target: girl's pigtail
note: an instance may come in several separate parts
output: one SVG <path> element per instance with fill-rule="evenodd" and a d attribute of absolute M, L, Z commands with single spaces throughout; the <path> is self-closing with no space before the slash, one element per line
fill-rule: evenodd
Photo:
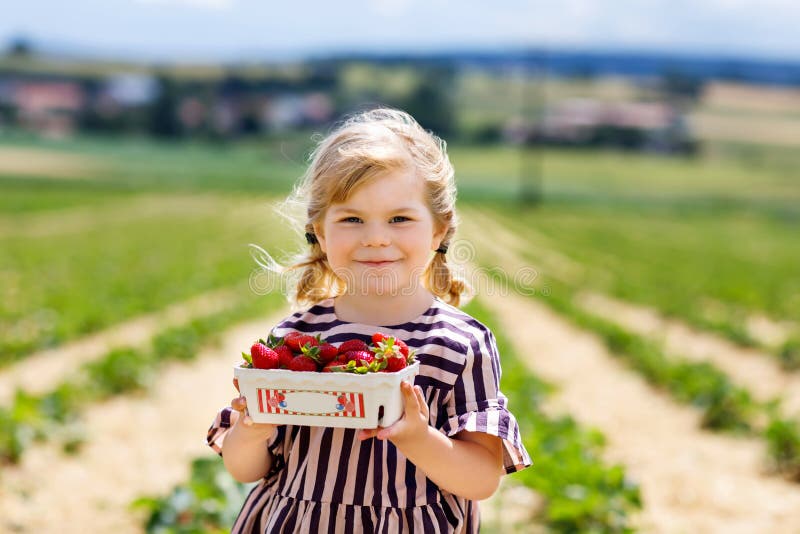
<path fill-rule="evenodd" d="M 325 253 L 318 242 L 313 236 L 313 228 L 307 228 L 306 238 L 309 243 L 309 251 L 301 260 L 291 266 L 291 270 L 299 270 L 294 299 L 295 303 L 302 306 L 314 304 L 329 297 L 338 295 L 342 291 L 341 282 L 330 267 Z"/>
<path fill-rule="evenodd" d="M 429 290 L 449 304 L 457 307 L 462 304 L 462 298 L 466 298 L 470 295 L 471 290 L 464 279 L 456 275 L 447 263 L 445 253 L 437 252 L 431 261 L 426 272 L 426 284 Z"/>

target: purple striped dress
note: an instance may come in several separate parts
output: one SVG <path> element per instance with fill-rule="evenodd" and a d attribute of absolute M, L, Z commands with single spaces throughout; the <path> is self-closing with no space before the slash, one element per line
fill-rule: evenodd
<path fill-rule="evenodd" d="M 247 498 L 232 529 L 232 533 L 315 532 L 479 532 L 478 503 L 440 489 L 400 453 L 391 442 L 372 439 L 359 442 L 354 429 L 283 425 L 265 445 L 274 458 L 270 472 L 255 486 Z M 332 298 L 287 317 L 272 330 L 279 337 L 292 330 L 321 335 L 335 344 L 357 336 L 370 343 L 372 333 L 380 331 L 404 340 L 414 350 L 421 365 L 415 384 L 421 387 L 430 409 L 430 424 L 446 435 L 451 437 L 463 430 L 488 433 L 502 438 L 504 470 L 509 474 L 531 465 L 531 460 L 522 443 L 518 424 L 507 408 L 507 398 L 499 391 L 500 363 L 494 336 L 488 328 L 464 312 L 436 298 L 430 308 L 412 322 L 381 327 L 338 320 Z M 208 432 L 207 443 L 220 454 L 224 437 L 237 413 L 227 407 L 218 413 Z"/>

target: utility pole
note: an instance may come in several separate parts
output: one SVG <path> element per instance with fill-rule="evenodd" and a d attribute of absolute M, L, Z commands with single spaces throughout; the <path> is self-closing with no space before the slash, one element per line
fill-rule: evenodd
<path fill-rule="evenodd" d="M 523 57 L 521 70 L 521 103 L 520 107 L 521 123 L 526 133 L 523 137 L 520 149 L 520 200 L 523 205 L 529 207 L 535 207 L 543 201 L 543 194 L 542 185 L 544 170 L 544 154 L 543 147 L 537 137 L 535 130 L 536 118 L 544 113 L 546 104 L 547 58 L 545 49 L 541 47 L 537 64 L 535 51 L 529 47 Z"/>

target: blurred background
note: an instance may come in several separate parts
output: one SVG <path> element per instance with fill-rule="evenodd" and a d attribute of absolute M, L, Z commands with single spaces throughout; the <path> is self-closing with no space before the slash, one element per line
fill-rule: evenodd
<path fill-rule="evenodd" d="M 800 44 L 796 36 L 800 5 L 786 0 L 661 1 L 463 2 L 396 0 L 275 5 L 247 0 L 39 0 L 4 8 L 0 27 L 0 531 L 224 532 L 230 526 L 248 487 L 233 482 L 202 438 L 215 413 L 233 397 L 229 365 L 289 309 L 278 287 L 261 287 L 247 245 L 254 242 L 279 257 L 303 245 L 271 208 L 302 174 L 315 142 L 348 114 L 380 105 L 402 108 L 447 142 L 459 189 L 461 225 L 451 262 L 472 275 L 479 295 L 465 308 L 496 332 L 504 364 L 503 387 L 523 430 L 535 467 L 507 478 L 494 498 L 482 504 L 485 532 L 796 532 L 800 525 Z"/>

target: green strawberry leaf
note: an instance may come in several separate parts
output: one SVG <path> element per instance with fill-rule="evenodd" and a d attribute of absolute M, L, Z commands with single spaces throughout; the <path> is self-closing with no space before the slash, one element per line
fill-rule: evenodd
<path fill-rule="evenodd" d="M 253 362 L 252 361 L 252 357 L 250 354 L 243 352 L 242 351 L 242 356 L 245 361 L 246 362 L 252 366 Z"/>

